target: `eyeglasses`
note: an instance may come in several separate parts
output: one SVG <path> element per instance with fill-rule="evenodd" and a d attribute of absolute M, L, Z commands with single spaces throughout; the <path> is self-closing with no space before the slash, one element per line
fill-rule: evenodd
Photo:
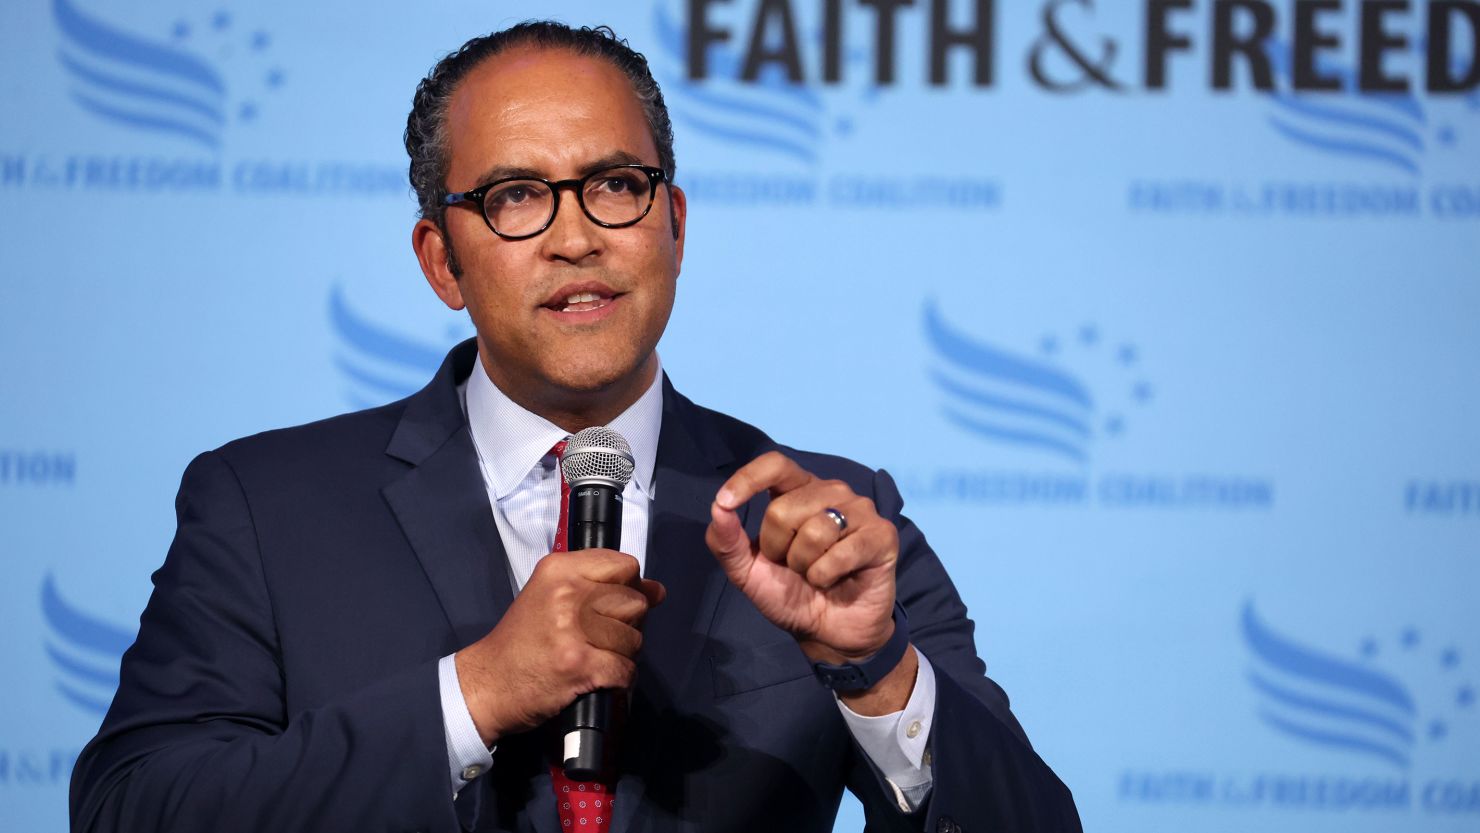
<path fill-rule="evenodd" d="M 540 234 L 550 226 L 559 208 L 560 190 L 568 187 L 575 191 L 579 205 L 591 221 L 605 228 L 621 228 L 633 225 L 643 219 L 651 208 L 657 185 L 665 179 L 664 170 L 634 163 L 601 169 L 578 179 L 552 181 L 529 177 L 514 177 L 497 180 L 468 191 L 449 194 L 444 199 L 444 205 L 477 203 L 490 229 L 501 238 L 512 241 L 526 239 Z"/>

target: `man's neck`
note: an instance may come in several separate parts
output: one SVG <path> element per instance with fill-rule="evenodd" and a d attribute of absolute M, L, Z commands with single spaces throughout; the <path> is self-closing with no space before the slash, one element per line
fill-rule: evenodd
<path fill-rule="evenodd" d="M 646 392 L 653 382 L 658 366 L 657 353 L 652 353 L 628 376 L 595 390 L 546 389 L 538 391 L 527 390 L 504 379 L 496 366 L 482 350 L 480 344 L 480 362 L 491 382 L 514 403 L 572 434 L 589 427 L 606 425 L 624 412 Z"/>

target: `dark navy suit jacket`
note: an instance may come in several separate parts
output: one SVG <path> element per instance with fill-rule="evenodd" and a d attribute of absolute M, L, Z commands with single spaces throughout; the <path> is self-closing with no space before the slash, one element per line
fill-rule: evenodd
<path fill-rule="evenodd" d="M 198 457 L 186 470 L 176 504 L 179 528 L 122 668 L 120 687 L 98 736 L 83 752 L 74 772 L 70 801 L 75 831 L 454 831 L 465 829 L 560 833 L 540 732 L 500 740 L 493 770 L 451 799 L 436 667 L 438 659 L 485 636 L 513 600 L 509 572 L 456 388 L 473 367 L 474 346 L 458 346 L 425 390 L 392 405 L 237 441 Z M 839 458 L 781 449 L 819 476 L 843 479 L 900 526 L 898 594 L 908 611 L 913 641 L 936 668 L 938 693 L 932 743 L 934 786 L 926 807 L 904 815 L 853 741 L 833 701 L 790 636 L 771 625 L 723 575 L 703 541 L 713 494 L 736 468 L 777 445 L 755 428 L 691 403 L 666 383 L 646 573 L 668 586 L 668 600 L 649 615 L 623 753 L 612 831 L 829 831 L 845 783 L 861 797 L 872 829 L 994 831 L 1079 830 L 1069 791 L 1032 750 L 974 649 L 971 620 L 942 567 L 916 528 L 899 514 L 901 500 L 888 476 Z M 742 516 L 753 536 L 766 507 L 761 495 Z"/>

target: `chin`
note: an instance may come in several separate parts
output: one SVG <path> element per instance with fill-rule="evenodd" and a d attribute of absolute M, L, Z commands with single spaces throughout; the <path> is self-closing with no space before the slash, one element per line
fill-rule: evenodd
<path fill-rule="evenodd" d="M 640 373 L 644 361 L 639 359 L 629 362 L 608 361 L 592 362 L 573 362 L 563 365 L 556 376 L 556 381 L 558 385 L 570 391 L 584 393 L 596 393 L 612 387 Z"/>

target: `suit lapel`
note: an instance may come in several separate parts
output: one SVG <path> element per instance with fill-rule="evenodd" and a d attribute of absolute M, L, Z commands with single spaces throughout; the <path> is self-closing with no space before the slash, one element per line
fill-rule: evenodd
<path fill-rule="evenodd" d="M 478 468 L 477 457 L 456 387 L 471 371 L 476 348 L 471 340 L 454 348 L 430 384 L 410 400 L 386 452 L 413 465 L 411 469 L 382 490 L 438 597 L 459 648 L 481 638 L 495 625 L 513 599 L 506 555 L 488 503 L 488 493 Z"/>
<path fill-rule="evenodd" d="M 652 506 L 646 562 L 647 576 L 663 583 L 669 592 L 664 603 L 649 613 L 640 663 L 646 673 L 640 679 L 654 682 L 650 692 L 655 695 L 681 695 L 696 667 L 718 600 L 718 593 L 729 584 L 703 540 L 710 518 L 710 504 L 731 471 L 728 452 L 701 443 L 693 422 L 692 405 L 672 391 L 665 382 L 665 404 L 655 479 L 656 495 Z M 658 704 L 669 706 L 666 698 Z"/>
<path fill-rule="evenodd" d="M 402 476 L 381 490 L 421 565 L 446 617 L 455 649 L 473 643 L 494 627 L 513 601 L 508 560 L 492 514 L 468 423 L 457 387 L 472 372 L 477 346 L 471 339 L 454 348 L 432 381 L 408 402 L 385 453 L 411 466 Z M 500 744 L 501 778 L 485 778 L 474 787 L 465 789 L 456 802 L 459 819 L 465 827 L 494 811 L 488 803 L 496 789 L 510 807 L 523 808 L 519 828 L 527 833 L 560 833 L 545 762 L 536 738 L 520 736 Z"/>
<path fill-rule="evenodd" d="M 644 776 L 663 772 L 673 762 L 647 759 L 651 746 L 640 741 L 658 735 L 657 723 L 679 709 L 703 653 L 719 600 L 730 584 L 703 541 L 714 495 L 733 470 L 733 458 L 694 405 L 675 392 L 665 376 L 663 415 L 655 473 L 655 497 L 651 507 L 645 573 L 664 584 L 668 592 L 665 602 L 650 612 L 644 626 L 644 645 L 638 661 L 638 672 L 625 753 L 629 763 L 617 785 L 617 801 L 612 830 L 616 833 L 645 828 L 639 813 L 644 793 L 651 789 Z M 653 800 L 662 804 L 665 798 L 654 794 Z"/>
<path fill-rule="evenodd" d="M 443 608 L 460 648 L 484 636 L 496 624 L 513 599 L 507 558 L 488 503 L 488 495 L 478 468 L 470 433 L 464 426 L 438 451 L 383 492 L 413 548 Z"/>

